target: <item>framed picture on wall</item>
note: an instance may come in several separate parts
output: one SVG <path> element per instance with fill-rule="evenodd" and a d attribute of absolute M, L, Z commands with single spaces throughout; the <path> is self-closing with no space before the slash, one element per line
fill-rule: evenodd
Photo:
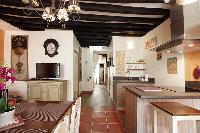
<path fill-rule="evenodd" d="M 167 70 L 168 74 L 177 74 L 177 58 L 175 57 L 171 58 L 168 58 L 167 61 Z"/>
<path fill-rule="evenodd" d="M 12 35 L 11 38 L 11 67 L 15 69 L 16 71 L 17 72 L 12 75 L 15 76 L 17 80 L 27 80 L 28 78 L 28 48 L 27 50 L 28 46 L 28 36 L 26 35 Z"/>

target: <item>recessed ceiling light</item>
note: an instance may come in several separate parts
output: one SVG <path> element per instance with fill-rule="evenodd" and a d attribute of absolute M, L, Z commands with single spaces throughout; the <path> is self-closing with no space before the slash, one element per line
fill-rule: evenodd
<path fill-rule="evenodd" d="M 167 51 L 169 53 L 172 51 Z"/>
<path fill-rule="evenodd" d="M 194 46 L 194 44 L 190 44 L 187 46 L 192 47 Z"/>
<path fill-rule="evenodd" d="M 173 1 L 174 0 L 164 0 L 165 3 L 169 3 Z"/>
<path fill-rule="evenodd" d="M 176 0 L 176 3 L 179 5 L 185 5 L 193 3 L 199 0 Z"/>
<path fill-rule="evenodd" d="M 182 52 L 178 52 L 182 54 L 184 52 L 180 51 Z"/>

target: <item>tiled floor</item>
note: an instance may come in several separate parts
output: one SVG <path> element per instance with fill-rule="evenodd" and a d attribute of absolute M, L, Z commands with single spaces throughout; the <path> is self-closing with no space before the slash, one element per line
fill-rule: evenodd
<path fill-rule="evenodd" d="M 111 99 L 109 97 L 107 93 L 106 88 L 101 86 L 97 86 L 96 88 L 95 86 L 94 93 L 91 95 L 87 95 L 87 94 L 82 96 L 82 111 L 81 116 L 80 133 L 122 133 L 124 132 L 122 127 L 123 127 L 121 122 L 119 118 L 118 117 L 117 113 L 112 105 Z"/>

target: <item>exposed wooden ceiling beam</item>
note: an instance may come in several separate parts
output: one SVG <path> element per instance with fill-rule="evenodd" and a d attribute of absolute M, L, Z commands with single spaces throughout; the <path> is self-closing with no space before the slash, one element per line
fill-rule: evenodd
<path fill-rule="evenodd" d="M 101 37 L 97 36 L 89 36 L 83 35 L 85 36 L 82 35 L 78 35 L 80 36 L 76 36 L 80 39 L 84 39 L 95 40 L 110 40 L 111 37 L 107 36 L 105 37 L 99 36 Z"/>
<path fill-rule="evenodd" d="M 106 37 L 104 36 L 108 37 L 111 36 L 111 33 L 105 33 L 91 32 L 93 33 L 89 32 L 79 31 L 80 32 L 74 31 L 74 34 L 77 36 L 82 36 L 80 35 L 84 36 L 82 35 L 91 36 L 99 36 Z"/>
<path fill-rule="evenodd" d="M 115 21 L 122 22 L 132 23 L 148 24 L 148 23 L 153 24 L 158 24 L 164 21 L 163 20 L 162 18 L 153 18 L 137 17 L 128 17 L 112 16 L 101 15 L 85 14 L 80 14 L 80 20 L 94 21 L 105 22 L 110 22 L 112 21 L 117 22 Z"/>
<path fill-rule="evenodd" d="M 65 22 L 65 26 L 69 28 L 77 27 L 84 28 L 102 28 L 119 29 L 119 28 L 126 29 L 147 29 L 144 31 L 147 31 L 152 29 L 156 26 L 155 25 L 139 24 L 121 23 L 112 23 L 114 24 L 109 23 L 105 23 L 89 22 L 73 21 L 67 21 L 69 22 Z M 40 20 L 36 21 L 26 21 L 26 19 L 13 19 L 10 17 L 4 17 L 3 19 L 8 22 L 18 23 L 23 24 L 29 24 L 30 26 L 33 25 L 42 25 L 46 27 L 47 23 L 48 22 Z M 50 25 L 55 26 L 61 26 L 61 24 L 54 22 L 52 23 L 48 24 Z M 1 18 L 1 14 L 0 16 Z"/>
<path fill-rule="evenodd" d="M 169 10 L 168 9 L 154 8 L 137 7 L 122 6 L 109 4 L 104 4 L 90 3 L 86 3 L 80 2 L 80 6 L 82 10 L 87 11 L 95 11 L 104 12 L 117 13 L 128 14 L 132 14 L 149 15 L 167 15 L 169 14 Z"/>
<path fill-rule="evenodd" d="M 122 6 L 118 5 L 106 4 L 88 3 L 84 3 L 80 2 L 80 7 L 81 5 L 82 12 L 87 11 L 95 11 L 100 13 L 101 12 L 113 13 L 126 14 L 145 15 L 169 15 L 169 9 L 156 8 L 140 7 Z M 24 9 L 28 7 L 25 7 L 20 4 L 16 5 L 8 4 L 9 3 L 1 4 L 0 2 L 0 7 L 3 8 L 7 8 L 11 10 L 13 9 L 17 10 L 22 9 Z M 42 8 L 36 8 L 37 11 L 42 13 Z M 34 10 L 31 8 L 27 8 L 30 10 Z M 44 5 L 47 6 L 52 6 L 50 5 Z"/>
<path fill-rule="evenodd" d="M 74 21 L 69 21 L 64 23 L 67 25 L 65 26 L 70 28 L 76 27 L 80 27 L 85 28 L 83 27 L 87 28 L 86 27 L 92 28 L 96 27 L 94 28 L 109 28 L 113 29 L 118 28 L 126 28 L 131 29 L 131 28 L 135 29 L 140 28 L 146 29 L 150 30 L 148 29 L 152 29 L 156 26 L 154 25 L 142 24 L 138 24 L 122 23 L 106 23 L 90 22 Z M 16 23 L 24 24 L 37 25 L 47 25 L 47 22 L 43 20 L 27 21 L 26 20 L 28 19 L 24 18 L 20 19 L 18 18 L 14 19 L 11 17 L 4 17 L 6 16 L 2 17 L 5 21 Z M 55 26 L 60 25 L 58 26 L 62 25 L 56 22 L 52 22 L 51 24 L 50 22 L 50 25 Z M 0 16 L 1 18 L 1 14 Z"/>
<path fill-rule="evenodd" d="M 164 3 L 164 0 L 81 0 L 79 1 L 84 1 L 82 2 L 87 1 L 99 2 L 103 2 L 118 3 Z"/>
<path fill-rule="evenodd" d="M 138 33 L 112 33 L 112 36 L 123 36 L 136 37 L 141 37 L 145 35 L 146 34 Z"/>
<path fill-rule="evenodd" d="M 133 23 L 143 23 L 148 24 L 146 23 L 154 24 L 158 24 L 164 21 L 163 20 L 162 18 L 153 18 L 137 17 L 128 17 L 112 16 L 101 15 L 87 14 L 80 14 L 80 20 L 91 21 L 109 22 L 112 21 L 116 22 L 116 21 L 120 22 Z M 23 18 L 25 17 L 29 17 L 24 14 L 23 10 L 19 9 L 8 8 L 2 7 L 4 8 L 0 8 L 0 14 L 9 16 L 13 15 L 17 15 L 15 17 Z M 38 17 L 38 19 L 41 19 L 43 18 L 33 11 L 33 15 L 32 13 L 30 17 L 34 17 L 34 19 L 37 19 L 36 17 Z"/>
<path fill-rule="evenodd" d="M 88 43 L 80 42 L 80 45 L 83 47 L 96 46 L 109 46 L 111 44 L 109 43 L 103 43 L 105 42 L 101 43 Z"/>

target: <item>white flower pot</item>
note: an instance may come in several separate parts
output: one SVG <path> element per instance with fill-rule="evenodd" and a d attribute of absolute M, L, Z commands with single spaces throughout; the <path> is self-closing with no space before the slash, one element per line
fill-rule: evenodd
<path fill-rule="evenodd" d="M 0 114 L 0 127 L 2 127 L 13 123 L 14 121 L 15 114 L 14 116 L 15 110 L 11 110 L 13 111 L 5 112 Z"/>

